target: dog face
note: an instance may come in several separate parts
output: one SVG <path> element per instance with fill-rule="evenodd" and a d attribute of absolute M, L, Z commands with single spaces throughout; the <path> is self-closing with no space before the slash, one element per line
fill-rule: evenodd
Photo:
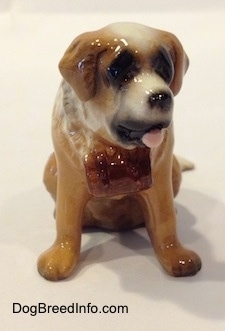
<path fill-rule="evenodd" d="M 150 28 L 139 24 L 129 23 L 115 23 L 100 30 L 83 34 L 74 40 L 67 50 L 59 64 L 59 68 L 63 77 L 73 89 L 85 113 L 85 125 L 94 132 L 104 132 L 103 137 L 110 141 L 115 141 L 127 148 L 132 148 L 138 145 L 142 146 L 155 147 L 160 144 L 163 139 L 163 132 L 172 122 L 173 98 L 181 88 L 183 76 L 188 67 L 188 59 L 178 39 L 170 33 Z"/>

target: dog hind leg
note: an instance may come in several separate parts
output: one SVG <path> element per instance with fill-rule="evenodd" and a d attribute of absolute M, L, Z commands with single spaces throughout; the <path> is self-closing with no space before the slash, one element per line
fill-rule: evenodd
<path fill-rule="evenodd" d="M 175 156 L 173 155 L 172 172 L 172 183 L 173 193 L 174 197 L 178 194 L 181 182 L 182 176 L 182 170 L 179 162 Z"/>
<path fill-rule="evenodd" d="M 55 155 L 56 154 L 52 153 L 49 158 L 47 162 L 44 170 L 43 181 L 48 192 L 50 193 L 54 200 L 56 200 L 57 184 L 57 165 Z"/>

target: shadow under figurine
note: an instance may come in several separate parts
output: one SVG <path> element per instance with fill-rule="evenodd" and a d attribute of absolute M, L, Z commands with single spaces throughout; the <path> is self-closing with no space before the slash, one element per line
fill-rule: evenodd
<path fill-rule="evenodd" d="M 43 277 L 54 281 L 67 278 L 73 271 L 79 260 L 82 230 L 82 226 L 95 226 L 117 231 L 134 228 L 144 223 L 159 261 L 165 270 L 172 276 L 187 276 L 196 274 L 201 269 L 201 261 L 197 254 L 183 247 L 177 238 L 176 227 L 176 216 L 173 198 L 178 192 L 181 179 L 181 166 L 173 154 L 174 139 L 172 118 L 174 97 L 180 90 L 183 77 L 188 67 L 188 59 L 179 41 L 173 34 L 134 23 L 115 23 L 93 32 L 87 32 L 77 37 L 68 48 L 59 64 L 60 71 L 64 79 L 59 89 L 54 108 L 52 123 L 52 131 L 54 150 L 45 168 L 44 183 L 56 202 L 56 214 L 57 236 L 54 244 L 38 258 L 38 270 Z"/>

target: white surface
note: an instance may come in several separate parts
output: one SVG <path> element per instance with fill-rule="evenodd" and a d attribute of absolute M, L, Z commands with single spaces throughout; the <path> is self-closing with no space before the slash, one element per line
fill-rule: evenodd
<path fill-rule="evenodd" d="M 0 220 L 1 224 L 0 243 L 1 269 L 0 277 L 1 305 L 0 314 L 2 330 L 163 330 L 221 331 L 225 329 L 225 177 L 224 173 L 225 161 L 225 98 L 224 82 L 225 72 L 225 1 L 188 1 L 186 6 L 182 1 L 168 1 L 172 7 L 164 6 L 162 1 L 138 1 L 139 11 L 128 1 L 114 1 L 115 7 L 107 7 L 106 2 L 95 1 L 96 7 L 89 13 L 83 11 L 88 2 L 64 1 L 64 6 L 58 1 L 19 1 L 1 0 L 0 29 L 1 50 L 0 55 L 0 149 L 1 161 L 0 184 Z M 83 234 L 81 261 L 75 276 L 64 282 L 52 283 L 41 278 L 36 270 L 36 260 L 39 254 L 51 244 L 55 236 L 55 227 L 52 215 L 53 203 L 43 187 L 41 180 L 44 165 L 52 148 L 50 132 L 51 109 L 60 79 L 57 64 L 65 49 L 75 36 L 81 32 L 98 28 L 111 22 L 124 20 L 135 21 L 174 32 L 182 42 L 191 60 L 191 64 L 181 92 L 176 98 L 175 104 L 176 152 L 195 162 L 196 171 L 185 173 L 181 191 L 176 201 L 178 212 L 178 229 L 181 241 L 199 253 L 202 258 L 203 268 L 196 277 L 175 280 L 163 272 L 157 261 L 144 229 L 120 234 L 110 234 L 99 232 Z M 43 314 L 36 316 L 25 314 L 13 314 L 13 301 L 25 305 L 35 305 L 41 302 L 51 305 L 69 305 L 73 302 L 84 305 L 128 305 L 129 314 Z M 80 16 L 76 16 L 76 6 Z"/>

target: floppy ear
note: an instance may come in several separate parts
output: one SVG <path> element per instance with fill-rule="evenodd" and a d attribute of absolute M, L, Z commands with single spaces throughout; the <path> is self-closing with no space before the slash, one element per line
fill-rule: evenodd
<path fill-rule="evenodd" d="M 96 94 L 97 86 L 97 66 L 98 58 L 101 53 L 106 50 L 104 43 L 101 43 L 96 37 L 96 33 L 92 32 L 88 32 L 81 35 L 74 40 L 68 48 L 65 53 L 59 64 L 59 69 L 61 73 L 64 78 L 71 86 L 74 90 L 78 97 L 83 101 L 87 101 L 91 98 Z"/>
<path fill-rule="evenodd" d="M 172 81 L 170 85 L 170 89 L 171 89 L 174 95 L 174 96 L 178 94 L 180 90 L 182 85 L 183 77 L 185 74 L 189 66 L 189 60 L 181 44 L 177 38 L 172 34 L 169 33 L 166 39 L 168 40 L 166 42 L 169 47 L 169 51 L 173 61 L 174 65 L 174 76 Z"/>

